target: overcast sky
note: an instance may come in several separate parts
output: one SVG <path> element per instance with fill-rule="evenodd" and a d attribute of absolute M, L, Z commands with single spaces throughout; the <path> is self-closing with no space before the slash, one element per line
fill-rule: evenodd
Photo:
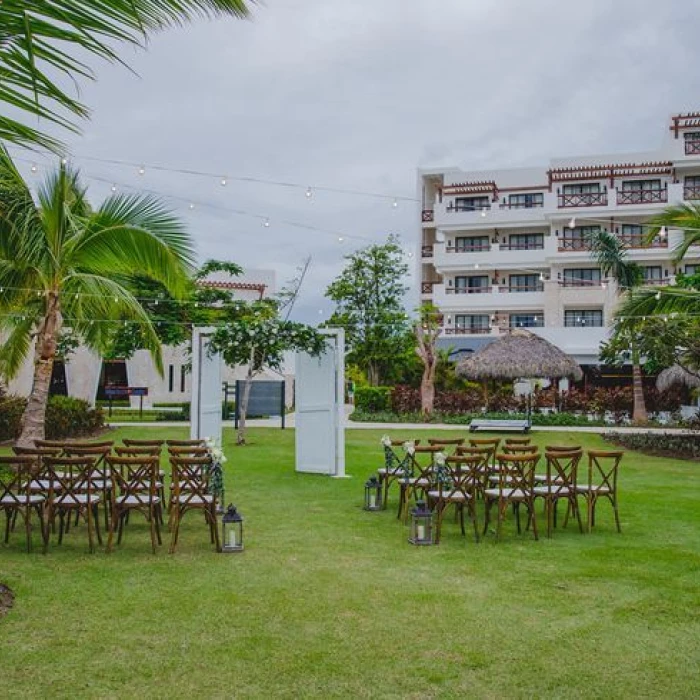
<path fill-rule="evenodd" d="M 147 188 L 197 203 L 192 211 L 185 201 L 170 200 L 190 225 L 201 258 L 229 258 L 248 268 L 274 268 L 282 283 L 309 254 L 314 260 L 294 316 L 312 322 L 326 317 L 331 309 L 322 292 L 342 267 L 342 256 L 371 240 L 382 241 L 389 232 L 400 234 L 408 251 L 418 234 L 416 204 L 364 197 L 317 192 L 308 200 L 303 190 L 230 182 L 223 188 L 217 179 L 126 168 L 90 162 L 79 156 L 110 158 L 225 174 L 414 197 L 417 166 L 456 165 L 469 169 L 545 164 L 551 156 L 649 150 L 661 144 L 669 113 L 700 108 L 700 3 L 695 0 L 588 0 L 580 3 L 538 0 L 265 0 L 247 21 L 203 22 L 154 37 L 147 52 L 124 52 L 137 76 L 118 66 L 97 64 L 98 82 L 83 86 L 82 97 L 94 112 L 81 137 L 63 135 L 87 177 Z M 109 194 L 109 184 L 90 179 L 94 202 Z M 269 228 L 260 219 L 230 213 L 231 208 L 270 218 Z M 329 231 L 319 232 L 292 227 L 285 220 Z"/>

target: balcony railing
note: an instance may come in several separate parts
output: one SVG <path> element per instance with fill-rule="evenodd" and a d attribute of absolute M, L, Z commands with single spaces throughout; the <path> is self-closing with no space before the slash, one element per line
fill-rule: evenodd
<path fill-rule="evenodd" d="M 700 199 L 700 185 L 695 185 L 691 186 L 687 184 L 684 188 L 684 192 L 683 196 L 685 200 L 689 200 Z"/>
<path fill-rule="evenodd" d="M 422 258 L 431 258 L 433 257 L 434 247 L 431 245 L 423 245 L 422 248 L 421 255 L 422 253 Z"/>
<path fill-rule="evenodd" d="M 623 205 L 647 204 L 658 203 L 666 203 L 668 200 L 668 190 L 666 186 L 665 188 L 656 190 L 617 190 L 617 205 Z"/>
<path fill-rule="evenodd" d="M 480 287 L 447 287 L 445 291 L 448 294 L 486 294 L 491 293 L 493 287 L 489 286 L 484 286 Z"/>
<path fill-rule="evenodd" d="M 544 250 L 544 242 L 541 243 L 531 243 L 527 244 L 519 243 L 513 243 L 501 244 L 499 247 L 500 250 Z"/>
<path fill-rule="evenodd" d="M 488 334 L 492 331 L 490 327 L 452 327 L 450 328 L 444 328 L 445 335 L 481 335 Z"/>
<path fill-rule="evenodd" d="M 439 281 L 423 281 L 421 284 L 421 294 L 433 294 L 433 287 L 442 283 Z"/>
<path fill-rule="evenodd" d="M 544 292 L 544 285 L 540 281 L 540 283 L 528 285 L 511 285 L 500 287 L 500 292 L 507 293 L 535 292 Z"/>
<path fill-rule="evenodd" d="M 634 249 L 661 248 L 668 248 L 668 239 L 657 237 L 650 241 L 649 242 L 645 236 L 629 235 L 620 235 L 619 240 L 629 248 Z"/>
<path fill-rule="evenodd" d="M 566 251 L 589 251 L 590 247 L 585 239 L 577 238 L 560 238 L 558 248 L 559 252 Z"/>
<path fill-rule="evenodd" d="M 476 212 L 486 210 L 490 210 L 491 206 L 490 203 L 477 205 L 470 205 L 459 203 L 450 203 L 446 208 L 446 212 Z"/>
<path fill-rule="evenodd" d="M 558 208 L 564 208 L 586 207 L 601 206 L 607 206 L 608 202 L 607 190 L 599 192 L 579 193 L 562 193 L 558 194 Z"/>
<path fill-rule="evenodd" d="M 643 280 L 642 283 L 643 286 L 664 286 L 670 284 L 671 280 L 667 278 L 649 278 Z"/>
<path fill-rule="evenodd" d="M 685 155 L 700 155 L 700 140 L 685 140 Z"/>
<path fill-rule="evenodd" d="M 451 253 L 465 253 L 482 252 L 486 252 L 490 251 L 490 244 L 486 244 L 466 245 L 456 246 L 446 246 L 446 252 Z"/>
<path fill-rule="evenodd" d="M 545 326 L 544 321 L 537 321 L 531 322 L 521 323 L 511 320 L 509 323 L 509 329 L 524 328 L 542 328 Z"/>
<path fill-rule="evenodd" d="M 559 281 L 559 285 L 566 288 L 601 288 L 603 283 L 602 280 L 593 280 L 565 278 Z"/>
<path fill-rule="evenodd" d="M 542 208 L 544 205 L 544 201 L 539 201 L 535 202 L 503 202 L 498 206 L 502 209 L 521 209 Z"/>
<path fill-rule="evenodd" d="M 422 212 L 422 221 L 425 222 L 433 222 L 434 220 L 434 210 L 430 209 L 423 209 Z"/>

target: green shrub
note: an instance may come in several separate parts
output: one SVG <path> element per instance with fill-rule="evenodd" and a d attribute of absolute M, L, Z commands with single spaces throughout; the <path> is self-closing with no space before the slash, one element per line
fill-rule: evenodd
<path fill-rule="evenodd" d="M 357 410 L 368 412 L 374 412 L 387 411 L 390 407 L 390 399 L 392 387 L 357 387 L 355 394 L 355 406 Z"/>
<path fill-rule="evenodd" d="M 59 439 L 89 435 L 104 427 L 104 418 L 101 408 L 94 409 L 85 401 L 71 397 L 63 396 L 53 396 L 49 398 L 46 414 L 46 437 L 50 439 Z M 27 403 L 25 398 L 14 396 L 8 396 L 0 399 L 0 440 L 14 440 L 19 436 L 21 418 Z"/>
<path fill-rule="evenodd" d="M 700 459 L 700 434 L 688 433 L 677 434 L 654 432 L 644 433 L 608 433 L 604 435 L 604 439 L 621 447 L 642 452 L 647 454 L 668 455 L 678 458 L 691 459 Z"/>

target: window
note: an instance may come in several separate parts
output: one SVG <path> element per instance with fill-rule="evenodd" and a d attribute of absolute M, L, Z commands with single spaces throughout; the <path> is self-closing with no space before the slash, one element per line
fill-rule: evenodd
<path fill-rule="evenodd" d="M 509 242 L 508 247 L 512 250 L 524 250 L 543 249 L 544 245 L 544 235 L 540 233 L 533 233 L 531 234 L 514 234 L 509 236 Z"/>
<path fill-rule="evenodd" d="M 638 225 L 623 224 L 621 228 L 621 234 L 620 238 L 622 242 L 633 247 L 640 247 L 644 245 L 646 234 L 645 227 Z"/>
<path fill-rule="evenodd" d="M 453 208 L 456 211 L 476 211 L 490 208 L 490 201 L 488 196 L 484 196 L 480 197 L 459 197 L 455 198 L 455 202 Z"/>
<path fill-rule="evenodd" d="M 571 229 L 567 227 L 564 228 L 562 238 L 559 247 L 563 250 L 584 250 L 588 248 L 587 241 L 588 237 L 600 232 L 600 226 L 582 226 Z"/>
<path fill-rule="evenodd" d="M 700 175 L 695 175 L 691 176 L 685 176 L 685 187 L 700 187 Z"/>
<path fill-rule="evenodd" d="M 662 266 L 643 266 L 643 273 L 645 282 L 661 281 L 663 277 L 662 272 Z"/>
<path fill-rule="evenodd" d="M 686 176 L 684 183 L 684 199 L 700 199 L 700 176 L 696 175 L 694 176 Z"/>
<path fill-rule="evenodd" d="M 490 330 L 489 315 L 455 315 L 455 328 L 462 330 Z"/>
<path fill-rule="evenodd" d="M 564 185 L 562 189 L 562 194 L 584 194 L 601 193 L 601 187 L 600 183 L 578 183 L 574 184 Z"/>
<path fill-rule="evenodd" d="M 542 314 L 528 313 L 530 314 L 511 314 L 509 318 L 509 324 L 511 328 L 519 328 L 544 327 L 544 318 Z"/>
<path fill-rule="evenodd" d="M 622 186 L 622 191 L 658 191 L 662 189 L 662 181 L 659 179 L 652 179 L 650 180 L 641 180 L 623 181 Z"/>
<path fill-rule="evenodd" d="M 489 280 L 488 276 L 457 276 L 455 279 L 455 293 L 477 293 L 482 290 L 487 291 L 489 284 Z"/>
<path fill-rule="evenodd" d="M 600 309 L 588 310 L 565 310 L 565 316 L 564 323 L 565 327 L 603 327 L 603 311 Z"/>
<path fill-rule="evenodd" d="M 686 132 L 685 134 L 684 132 L 684 137 L 685 141 L 700 141 L 700 132 Z"/>
<path fill-rule="evenodd" d="M 181 369 L 180 374 L 180 392 L 183 393 L 186 391 L 186 369 L 185 365 L 182 365 L 180 369 Z"/>
<path fill-rule="evenodd" d="M 599 285 L 601 281 L 601 270 L 598 268 L 584 268 L 580 269 L 564 269 L 563 274 L 564 287 L 578 287 Z"/>
<path fill-rule="evenodd" d="M 513 194 L 509 195 L 508 204 L 509 208 L 527 208 L 542 207 L 544 202 L 543 203 L 544 193 L 531 193 L 529 194 Z"/>
<path fill-rule="evenodd" d="M 516 274 L 509 276 L 509 292 L 519 292 L 542 291 L 542 284 L 539 275 L 535 274 Z"/>
<path fill-rule="evenodd" d="M 700 265 L 692 264 L 686 264 L 684 270 L 684 274 L 687 275 L 694 275 L 698 273 L 700 266 Z"/>
<path fill-rule="evenodd" d="M 172 364 L 168 366 L 168 391 L 172 393 L 174 390 L 174 364 L 173 366 Z"/>
<path fill-rule="evenodd" d="M 477 237 L 457 237 L 455 240 L 455 252 L 477 252 L 491 249 L 490 248 L 489 236 L 479 236 Z"/>

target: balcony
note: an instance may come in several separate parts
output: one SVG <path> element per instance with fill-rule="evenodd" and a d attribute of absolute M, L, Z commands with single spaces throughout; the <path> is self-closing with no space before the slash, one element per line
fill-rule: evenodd
<path fill-rule="evenodd" d="M 523 209 L 544 208 L 544 201 L 536 202 L 507 202 L 503 201 L 499 206 L 500 209 Z"/>
<path fill-rule="evenodd" d="M 533 285 L 515 285 L 503 286 L 498 289 L 502 293 L 517 293 L 540 292 L 544 292 L 544 284 L 540 282 L 540 283 Z"/>
<path fill-rule="evenodd" d="M 442 283 L 439 281 L 423 281 L 421 284 L 421 295 L 432 295 L 434 286 Z"/>
<path fill-rule="evenodd" d="M 685 140 L 685 155 L 700 155 L 700 140 Z"/>
<path fill-rule="evenodd" d="M 445 291 L 448 294 L 467 294 L 471 295 L 476 294 L 490 294 L 492 290 L 492 286 L 484 286 L 480 287 L 447 287 Z"/>
<path fill-rule="evenodd" d="M 513 320 L 509 320 L 509 328 L 512 329 L 523 328 L 527 329 L 536 328 L 544 328 L 545 326 L 544 320 L 531 321 L 524 323 L 519 323 Z"/>
<path fill-rule="evenodd" d="M 644 286 L 666 286 L 670 284 L 672 280 L 669 278 L 649 278 L 643 280 L 641 284 Z"/>
<path fill-rule="evenodd" d="M 574 208 L 585 207 L 608 206 L 608 201 L 607 190 L 599 192 L 579 193 L 580 194 L 568 193 L 558 193 L 558 208 Z"/>
<path fill-rule="evenodd" d="M 558 246 L 558 252 L 569 252 L 573 251 L 578 252 L 586 252 L 590 251 L 590 248 L 585 240 L 581 238 L 571 238 L 563 237 L 559 239 Z"/>
<path fill-rule="evenodd" d="M 433 256 L 434 250 L 434 246 L 430 245 L 423 245 L 421 250 L 421 254 L 422 258 L 432 258 Z"/>
<path fill-rule="evenodd" d="M 490 203 L 476 206 L 469 205 L 455 202 L 447 205 L 446 210 L 448 213 L 457 212 L 481 212 L 485 213 L 489 211 L 491 207 Z"/>
<path fill-rule="evenodd" d="M 566 288 L 600 288 L 604 284 L 602 280 L 593 280 L 565 278 L 558 281 L 559 286 Z"/>
<path fill-rule="evenodd" d="M 423 209 L 422 212 L 422 222 L 426 223 L 433 222 L 434 220 L 434 210 L 432 209 Z"/>
<path fill-rule="evenodd" d="M 646 236 L 639 236 L 635 235 L 631 236 L 627 235 L 619 235 L 618 238 L 627 248 L 634 249 L 664 248 L 668 248 L 668 239 L 657 237 L 650 241 L 647 240 Z"/>
<path fill-rule="evenodd" d="M 447 246 L 445 249 L 447 253 L 460 253 L 489 252 L 491 249 L 491 245 L 487 243 L 488 244 L 483 244 L 452 246 Z"/>
<path fill-rule="evenodd" d="M 694 185 L 692 186 L 686 185 L 683 190 L 683 198 L 686 200 L 691 200 L 700 199 L 700 185 Z"/>
<path fill-rule="evenodd" d="M 443 328 L 444 335 L 487 335 L 491 333 L 491 327 L 465 327 L 458 326 L 454 327 L 447 327 Z"/>
<path fill-rule="evenodd" d="M 617 205 L 636 205 L 645 204 L 668 203 L 668 190 L 665 186 L 663 189 L 653 190 L 617 190 Z"/>
<path fill-rule="evenodd" d="M 544 250 L 544 242 L 540 243 L 528 244 L 509 243 L 507 244 L 499 244 L 499 251 L 519 251 L 540 250 Z"/>

